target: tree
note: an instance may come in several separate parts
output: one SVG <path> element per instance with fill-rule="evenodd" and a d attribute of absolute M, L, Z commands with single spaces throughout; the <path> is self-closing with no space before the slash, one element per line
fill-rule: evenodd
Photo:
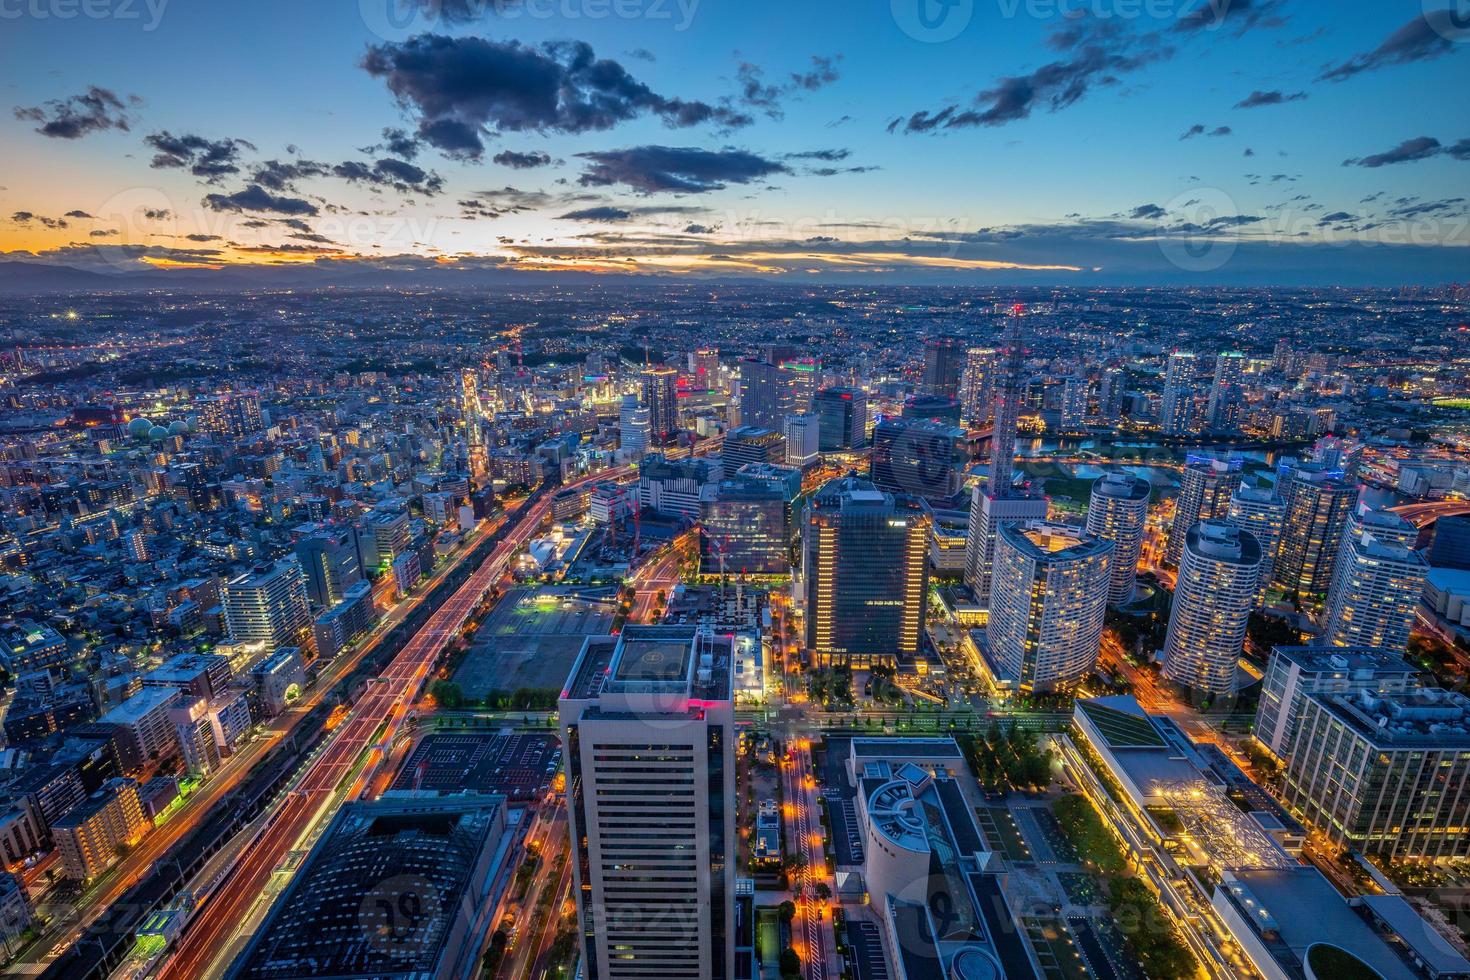
<path fill-rule="evenodd" d="M 778 907 L 778 916 L 782 922 L 788 924 L 793 921 L 796 914 L 796 906 L 794 902 L 790 900 L 784 900 Z"/>
<path fill-rule="evenodd" d="M 434 682 L 430 687 L 430 694 L 440 707 L 450 710 L 455 710 L 465 705 L 465 697 L 459 685 L 452 681 L 440 680 Z"/>
<path fill-rule="evenodd" d="M 813 889 L 814 897 L 821 901 L 826 901 L 832 899 L 832 894 L 831 887 L 824 881 L 816 884 Z"/>
<path fill-rule="evenodd" d="M 800 958 L 793 948 L 788 946 L 782 950 L 779 959 L 779 968 L 783 978 L 800 978 L 802 967 Z"/>

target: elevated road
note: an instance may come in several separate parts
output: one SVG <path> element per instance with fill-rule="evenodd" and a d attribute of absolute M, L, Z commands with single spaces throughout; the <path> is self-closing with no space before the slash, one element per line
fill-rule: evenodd
<path fill-rule="evenodd" d="M 190 980 L 211 975 L 213 967 L 238 937 L 236 932 L 266 890 L 273 873 L 310 830 L 340 802 L 342 785 L 357 771 L 364 756 L 380 744 L 388 744 L 449 640 L 457 635 L 480 602 L 505 575 L 514 554 L 530 540 L 549 514 L 551 495 L 547 493 L 522 512 L 489 557 L 426 621 L 358 700 L 260 834 L 244 848 L 238 861 L 197 913 L 158 974 L 161 980 Z M 628 470 L 613 470 L 571 484 L 627 476 Z"/>

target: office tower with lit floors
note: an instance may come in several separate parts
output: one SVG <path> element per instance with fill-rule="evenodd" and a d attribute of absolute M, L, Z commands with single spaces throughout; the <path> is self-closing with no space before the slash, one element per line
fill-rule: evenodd
<path fill-rule="evenodd" d="M 677 371 L 672 367 L 659 365 L 644 368 L 642 374 L 642 402 L 648 407 L 650 418 L 650 432 L 652 440 L 661 444 L 666 442 L 679 431 L 679 418 L 677 396 Z"/>
<path fill-rule="evenodd" d="M 1175 511 L 1165 547 L 1165 563 L 1173 568 L 1179 566 L 1187 532 L 1199 521 L 1221 519 L 1227 516 L 1231 498 L 1240 486 L 1243 462 L 1239 457 L 1222 460 L 1211 456 L 1188 456 L 1180 478 L 1180 485 L 1175 501 Z"/>
<path fill-rule="evenodd" d="M 833 387 L 820 390 L 813 399 L 813 412 L 818 416 L 819 434 L 819 447 L 822 452 L 845 451 L 863 446 L 867 440 L 866 428 L 868 419 L 867 400 L 866 394 L 861 389 L 850 387 Z"/>
<path fill-rule="evenodd" d="M 1196 390 L 1197 356 L 1190 352 L 1174 352 L 1168 357 L 1161 399 L 1160 420 L 1162 432 L 1167 435 L 1186 435 L 1194 429 L 1194 402 Z"/>
<path fill-rule="evenodd" d="M 967 532 L 964 581 L 977 603 L 983 606 L 989 600 L 993 560 L 998 532 L 1003 525 L 1045 519 L 1048 513 L 1048 499 L 1016 490 L 1012 482 L 1018 419 L 1024 391 L 1021 379 L 1023 356 L 1020 335 L 1021 310 L 1017 307 L 1009 318 L 1004 356 L 993 399 L 993 419 L 988 483 L 972 490 Z"/>
<path fill-rule="evenodd" d="M 1379 647 L 1401 652 L 1406 650 L 1430 567 L 1422 555 L 1389 538 L 1381 540 L 1370 530 L 1349 530 L 1336 561 L 1333 582 L 1328 595 L 1323 640 L 1327 645 L 1343 647 Z"/>
<path fill-rule="evenodd" d="M 1304 468 L 1295 471 L 1290 477 L 1286 492 L 1286 514 L 1275 569 L 1276 579 L 1289 594 L 1296 593 L 1304 597 L 1326 593 L 1332 581 L 1337 556 L 1341 548 L 1349 518 L 1355 508 L 1359 494 L 1359 487 L 1342 479 L 1337 472 Z"/>
<path fill-rule="evenodd" d="M 818 461 L 820 457 L 820 419 L 815 413 L 800 413 L 786 416 L 784 422 L 785 451 L 786 463 L 798 467 L 805 467 Z"/>
<path fill-rule="evenodd" d="M 587 638 L 559 700 L 567 784 L 567 819 L 572 848 L 583 976 L 589 980 L 735 980 L 736 782 L 731 639 L 693 626 L 629 626 L 618 636 Z"/>
<path fill-rule="evenodd" d="M 1040 521 L 1001 526 L 998 535 L 983 654 L 995 687 L 1028 693 L 1071 689 L 1087 675 L 1096 663 L 1109 593 L 1109 568 L 1115 543 L 1089 535 L 1079 527 Z"/>
<path fill-rule="evenodd" d="M 926 614 L 928 575 L 928 519 L 918 511 L 898 507 L 894 497 L 875 488 L 871 482 L 854 476 L 830 481 L 815 494 L 808 506 L 803 531 L 802 589 L 807 645 L 815 665 L 867 667 L 877 663 L 893 663 L 898 655 L 911 656 L 919 650 Z"/>
<path fill-rule="evenodd" d="M 740 420 L 741 424 L 771 428 L 778 427 L 784 417 L 796 410 L 795 378 L 793 372 L 785 370 L 772 361 L 747 358 L 739 361 Z"/>
<path fill-rule="evenodd" d="M 1242 385 L 1246 358 L 1242 352 L 1224 352 L 1217 355 L 1214 374 L 1206 411 L 1209 428 L 1218 431 L 1236 431 L 1242 419 L 1244 400 L 1242 394 Z"/>
<path fill-rule="evenodd" d="M 970 460 L 965 430 L 940 422 L 909 418 L 882 417 L 874 429 L 870 459 L 872 483 L 880 490 L 922 498 L 933 503 L 946 503 L 959 497 Z"/>
<path fill-rule="evenodd" d="M 965 347 L 963 339 L 955 336 L 940 336 L 927 339 L 924 346 L 924 370 L 920 387 L 921 394 L 955 398 L 959 395 L 962 372 L 965 366 Z"/>
<path fill-rule="evenodd" d="M 1196 523 L 1186 534 L 1163 652 L 1163 677 L 1201 695 L 1214 696 L 1233 694 L 1237 689 L 1238 662 L 1244 645 L 1249 617 L 1256 603 L 1261 557 L 1260 546 L 1250 532 L 1221 521 L 1209 520 Z"/>
<path fill-rule="evenodd" d="M 634 461 L 640 460 L 649 450 L 652 439 L 652 422 L 651 413 L 647 405 L 640 403 L 635 395 L 630 394 L 624 396 L 619 408 L 619 435 L 620 447 L 629 458 Z"/>
<path fill-rule="evenodd" d="M 1250 532 L 1256 539 L 1262 554 L 1257 601 L 1257 607 L 1263 606 L 1267 590 L 1273 580 L 1275 560 L 1281 537 L 1285 516 L 1285 501 L 1270 487 L 1248 487 L 1242 485 L 1236 489 L 1229 503 L 1226 516 L 1227 521 Z"/>
<path fill-rule="evenodd" d="M 1113 543 L 1107 601 L 1112 605 L 1125 604 L 1131 599 L 1136 583 L 1136 574 L 1145 535 L 1148 506 L 1152 488 L 1149 481 L 1126 472 L 1114 472 L 1103 475 L 1093 484 L 1085 528 L 1090 535 Z"/>

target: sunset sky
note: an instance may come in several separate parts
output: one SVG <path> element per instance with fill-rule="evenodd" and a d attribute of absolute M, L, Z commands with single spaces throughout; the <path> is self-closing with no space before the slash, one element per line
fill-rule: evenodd
<path fill-rule="evenodd" d="M 1343 283 L 1437 282 L 1469 278 L 1470 22 L 1432 0 L 1087 0 L 786 0 L 780 3 L 679 0 L 322 0 L 241 4 L 180 0 L 16 0 L 1 4 L 0 257 L 119 272 L 157 265 L 441 259 L 522 267 L 887 281 L 988 281 L 1021 275 L 1059 283 L 1315 281 L 1330 271 Z"/>

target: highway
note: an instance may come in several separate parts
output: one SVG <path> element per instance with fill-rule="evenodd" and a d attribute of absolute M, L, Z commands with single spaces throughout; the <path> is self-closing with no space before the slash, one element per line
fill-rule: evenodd
<path fill-rule="evenodd" d="M 448 641 L 458 633 L 483 598 L 504 576 L 515 553 L 528 542 L 549 514 L 551 494 L 547 494 L 528 507 L 486 560 L 455 593 L 438 608 L 378 677 L 373 678 L 321 751 L 257 837 L 244 848 L 237 863 L 198 912 L 157 975 L 164 980 L 187 980 L 210 975 L 212 965 L 234 944 L 237 927 L 247 919 L 274 872 L 318 820 L 329 816 L 344 781 L 356 770 L 362 757 L 380 744 L 388 745 Z M 617 477 L 625 471 L 607 471 L 571 484 Z"/>
<path fill-rule="evenodd" d="M 1457 501 L 1443 500 L 1427 502 L 1406 504 L 1388 508 L 1392 512 L 1397 514 L 1417 527 L 1424 527 L 1441 517 L 1470 514 L 1470 501 Z"/>
<path fill-rule="evenodd" d="M 65 916 L 55 916 L 53 929 L 31 948 L 34 953 L 22 959 L 43 967 L 82 936 L 86 930 L 147 873 L 158 860 L 245 779 L 260 761 L 314 708 L 379 645 L 383 637 L 414 610 L 423 598 L 469 554 L 482 536 L 493 532 L 498 522 L 479 527 L 468 535 L 455 558 L 443 564 L 416 592 L 396 605 L 353 650 L 332 661 L 302 698 L 268 724 L 253 739 L 237 747 L 235 752 L 185 803 L 97 881 L 78 903 L 68 906 Z"/>
<path fill-rule="evenodd" d="M 664 605 L 675 586 L 680 582 L 679 565 L 689 557 L 691 543 L 697 548 L 698 532 L 688 531 L 676 538 L 644 563 L 631 574 L 631 583 L 635 589 L 635 599 L 627 620 L 632 623 L 643 624 L 653 622 L 655 614 L 660 604 L 658 597 L 661 592 L 665 598 Z"/>

